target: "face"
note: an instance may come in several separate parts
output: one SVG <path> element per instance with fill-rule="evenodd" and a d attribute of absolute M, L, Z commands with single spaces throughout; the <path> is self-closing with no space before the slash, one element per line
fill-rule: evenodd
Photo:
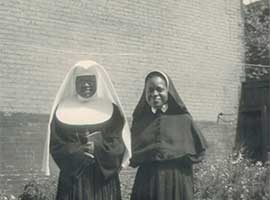
<path fill-rule="evenodd" d="M 96 76 L 92 75 L 85 75 L 83 76 L 77 76 L 76 79 L 76 91 L 78 95 L 84 98 L 89 98 L 93 96 L 96 92 L 97 85 L 96 80 Z"/>
<path fill-rule="evenodd" d="M 168 100 L 168 89 L 166 83 L 164 79 L 158 76 L 155 76 L 148 79 L 147 79 L 145 87 L 146 93 L 146 100 L 148 104 L 152 107 L 157 109 L 162 107 Z"/>

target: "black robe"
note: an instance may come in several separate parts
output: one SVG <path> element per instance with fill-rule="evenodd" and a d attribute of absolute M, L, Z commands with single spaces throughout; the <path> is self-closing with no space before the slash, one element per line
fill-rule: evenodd
<path fill-rule="evenodd" d="M 172 82 L 168 76 L 169 82 L 168 110 L 164 113 L 160 112 L 153 114 L 150 107 L 147 103 L 145 97 L 145 90 L 133 114 L 133 121 L 131 130 L 132 136 L 132 149 L 131 166 L 139 168 L 137 172 L 131 196 L 131 200 L 189 200 L 193 199 L 193 189 L 192 164 L 201 161 L 204 155 L 206 148 L 206 142 L 202 134 L 196 125 L 181 99 L 177 93 Z"/>
<path fill-rule="evenodd" d="M 120 170 L 122 159 L 124 154 L 125 148 L 121 135 L 124 121 L 117 106 L 115 104 L 112 116 L 109 120 L 99 124 L 91 125 L 71 125 L 63 123 L 54 116 L 51 125 L 51 130 L 50 151 L 54 159 L 60 170 L 59 180 L 57 194 L 57 200 L 109 200 L 117 200 L 121 199 L 120 184 L 118 174 Z M 91 158 L 85 155 L 81 148 L 85 132 L 94 132 L 96 131 L 101 131 L 101 134 L 93 135 L 94 147 L 94 159 Z"/>
<path fill-rule="evenodd" d="M 184 159 L 188 162 L 192 163 L 199 162 L 202 158 L 206 145 L 205 139 L 200 131 L 194 122 L 189 114 L 175 114 L 169 109 L 166 113 L 158 115 L 151 113 L 147 114 L 142 118 L 133 123 L 131 131 L 132 131 L 132 151 L 131 166 L 135 167 L 141 165 L 139 164 L 148 163 L 154 161 L 163 161 L 177 159 Z"/>

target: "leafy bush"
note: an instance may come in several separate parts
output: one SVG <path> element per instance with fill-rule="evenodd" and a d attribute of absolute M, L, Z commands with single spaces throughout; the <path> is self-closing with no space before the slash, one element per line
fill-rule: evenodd
<path fill-rule="evenodd" d="M 34 179 L 27 183 L 24 187 L 23 193 L 19 196 L 19 200 L 54 200 L 55 198 L 56 191 L 57 185 L 55 176 L 50 178 L 43 179 L 38 179 L 36 180 Z"/>
<path fill-rule="evenodd" d="M 206 160 L 194 167 L 194 200 L 270 200 L 270 165 L 266 163 L 258 162 L 255 163 L 241 157 L 237 160 L 233 160 L 229 157 L 222 160 Z M 20 200 L 54 200 L 57 186 L 57 180 L 54 176 L 48 179 L 35 179 L 26 184 L 23 192 L 19 197 Z M 123 194 L 130 194 L 133 182 L 128 181 L 124 181 L 122 176 L 122 184 Z M 128 178 L 124 175 L 128 180 L 133 180 L 135 173 L 131 173 Z M 128 200 L 130 195 L 123 195 L 123 199 Z"/>
<path fill-rule="evenodd" d="M 250 64 L 270 65 L 270 56 L 269 52 L 270 46 L 270 39 L 269 35 L 270 21 L 269 0 L 261 0 L 243 7 L 244 24 L 245 36 L 245 48 L 246 62 Z"/>
<path fill-rule="evenodd" d="M 270 167 L 268 163 L 264 165 L 260 162 L 255 163 L 245 159 L 240 159 L 233 161 L 230 157 L 223 160 L 219 160 L 213 163 L 207 160 L 195 167 L 195 186 L 195 199 L 198 200 L 270 200 Z"/>

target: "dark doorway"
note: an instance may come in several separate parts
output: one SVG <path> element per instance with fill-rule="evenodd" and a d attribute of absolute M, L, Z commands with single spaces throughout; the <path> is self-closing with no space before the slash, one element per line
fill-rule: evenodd
<path fill-rule="evenodd" d="M 250 81 L 242 83 L 242 89 L 239 107 L 238 123 L 237 127 L 236 142 L 236 150 L 240 150 L 246 157 L 251 159 L 255 161 L 264 161 L 269 160 L 270 152 L 270 138 L 269 121 L 270 117 L 269 113 L 270 97 L 270 83 L 267 79 L 262 81 Z"/>

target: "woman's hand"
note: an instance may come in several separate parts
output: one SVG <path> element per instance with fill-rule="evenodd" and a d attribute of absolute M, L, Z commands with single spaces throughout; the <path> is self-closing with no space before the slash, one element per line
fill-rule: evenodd
<path fill-rule="evenodd" d="M 94 142 L 90 141 L 85 144 L 81 146 L 82 152 L 83 150 L 84 155 L 88 156 L 92 158 L 94 158 Z"/>

